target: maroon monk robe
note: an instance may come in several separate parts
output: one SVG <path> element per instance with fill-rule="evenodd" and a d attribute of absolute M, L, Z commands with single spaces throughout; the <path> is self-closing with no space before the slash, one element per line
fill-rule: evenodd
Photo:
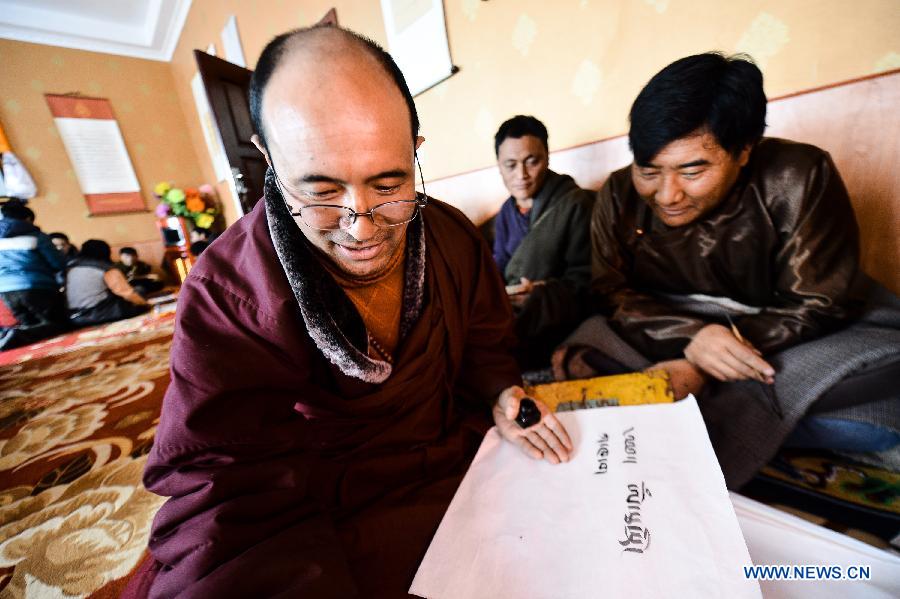
<path fill-rule="evenodd" d="M 490 406 L 502 389 L 522 382 L 509 351 L 512 318 L 502 281 L 478 232 L 458 210 L 433 200 L 408 227 L 407 247 L 416 232 L 424 241 L 424 290 L 418 316 L 397 346 L 390 375 L 381 385 L 352 378 L 327 359 L 309 332 L 274 244 L 263 201 L 251 213 L 233 226 L 204 253 L 182 288 L 171 358 L 171 382 L 145 476 L 147 489 L 170 498 L 157 514 L 149 545 L 155 562 L 142 576 L 153 597 L 404 597 L 427 546 L 490 422 Z M 295 244 L 304 246 L 297 227 L 290 223 Z M 347 311 L 339 300 L 333 310 Z"/>

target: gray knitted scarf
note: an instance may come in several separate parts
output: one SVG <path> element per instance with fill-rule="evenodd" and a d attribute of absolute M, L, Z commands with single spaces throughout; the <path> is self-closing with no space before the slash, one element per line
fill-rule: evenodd
<path fill-rule="evenodd" d="M 289 212 L 275 180 L 273 170 L 269 169 L 266 175 L 264 197 L 268 226 L 275 250 L 294 294 L 309 335 L 321 353 L 345 375 L 373 384 L 383 383 L 390 375 L 393 367 L 388 362 L 371 358 L 368 354 L 368 337 L 362 318 L 343 290 L 319 262 L 322 258 L 316 254 Z M 409 332 L 421 314 L 424 296 L 425 274 L 425 236 L 422 214 L 407 226 L 406 256 L 400 328 L 401 341 Z"/>

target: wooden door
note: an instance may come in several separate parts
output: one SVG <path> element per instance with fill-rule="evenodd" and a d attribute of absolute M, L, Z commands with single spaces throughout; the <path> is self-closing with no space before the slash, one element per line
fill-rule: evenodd
<path fill-rule="evenodd" d="M 267 165 L 264 157 L 250 140 L 254 132 L 250 117 L 248 90 L 253 71 L 238 66 L 196 49 L 194 55 L 225 150 L 242 210 L 244 214 L 248 213 L 262 196 Z"/>

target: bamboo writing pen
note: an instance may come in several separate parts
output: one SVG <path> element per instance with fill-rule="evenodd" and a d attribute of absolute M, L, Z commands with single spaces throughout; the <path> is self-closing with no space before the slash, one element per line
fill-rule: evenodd
<path fill-rule="evenodd" d="M 773 412 L 781 419 L 783 419 L 783 412 L 774 390 L 773 385 L 766 384 L 761 381 L 757 381 L 762 387 L 764 392 L 770 403 Z M 742 335 L 734 323 L 730 315 L 726 312 L 726 316 L 728 320 L 731 330 L 737 340 L 746 346 L 753 347 Z"/>

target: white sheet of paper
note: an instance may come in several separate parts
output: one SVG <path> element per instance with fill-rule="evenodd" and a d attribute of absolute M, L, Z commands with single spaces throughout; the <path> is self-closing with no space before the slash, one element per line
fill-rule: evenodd
<path fill-rule="evenodd" d="M 731 498 L 752 559 L 756 565 L 795 565 L 840 566 L 845 573 L 849 566 L 869 566 L 870 580 L 764 580 L 760 582 L 766 599 L 843 599 L 850 596 L 856 599 L 892 599 L 900 596 L 900 557 L 755 501 L 731 492 Z"/>
<path fill-rule="evenodd" d="M 452 68 L 442 0 L 381 0 L 383 17 L 390 53 L 400 68 L 411 92 L 415 96 L 450 75 Z"/>
<path fill-rule="evenodd" d="M 223 49 L 225 60 L 241 67 L 246 68 L 246 63 L 243 51 L 238 28 L 235 15 L 231 15 L 221 33 L 221 37 L 223 44 Z"/>
<path fill-rule="evenodd" d="M 54 119 L 60 135 L 71 161 L 80 186 L 84 194 L 98 194 L 140 191 L 140 186 L 137 179 L 117 121 L 109 119 L 68 118 L 62 117 Z"/>
<path fill-rule="evenodd" d="M 642 598 L 677 597 L 760 598 L 758 582 L 745 579 L 742 567 L 752 564 L 694 397 L 677 403 L 587 410 L 558 414 L 577 448 L 570 463 L 555 465 L 530 459 L 511 443 L 503 441 L 496 429 L 490 430 L 450 505 L 410 587 L 410 593 L 431 599 L 483 598 L 528 599 L 619 597 Z"/>

